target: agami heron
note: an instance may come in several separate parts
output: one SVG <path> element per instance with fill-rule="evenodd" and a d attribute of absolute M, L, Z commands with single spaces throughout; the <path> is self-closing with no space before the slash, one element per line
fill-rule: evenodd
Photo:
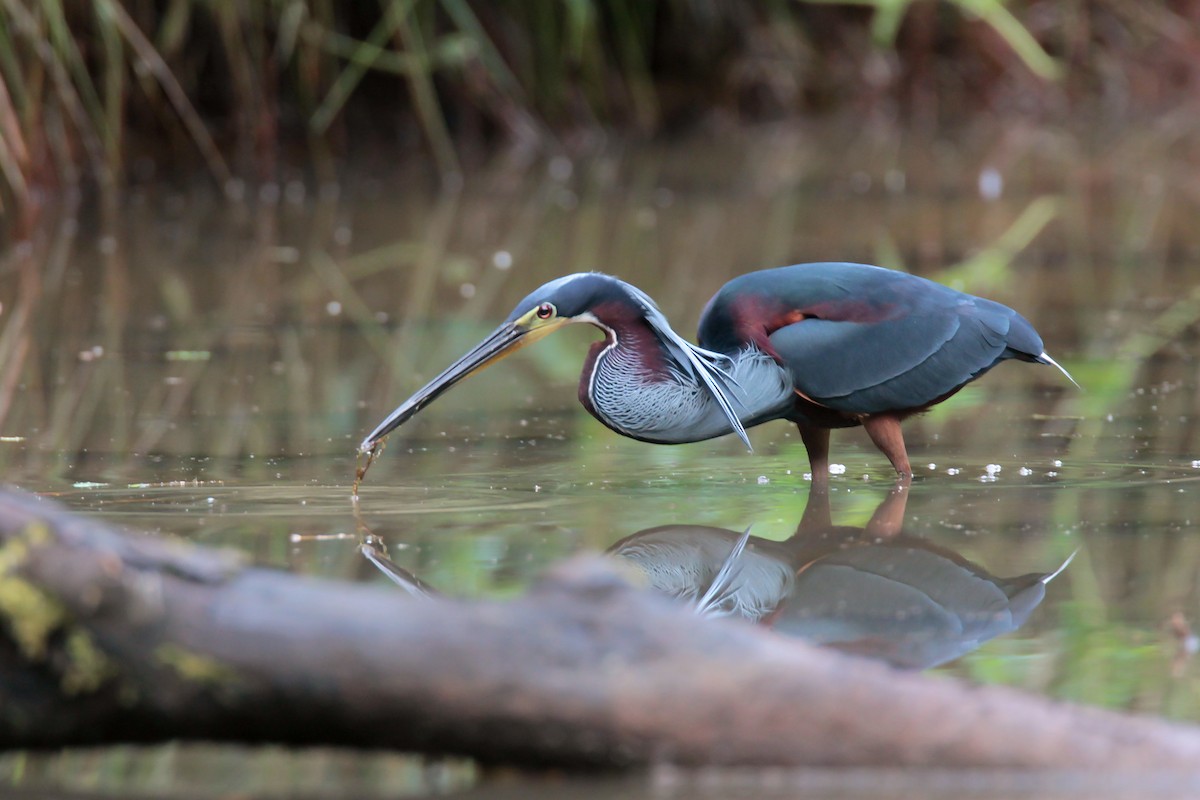
<path fill-rule="evenodd" d="M 618 278 L 598 273 L 573 274 L 547 283 L 522 300 L 495 331 L 388 415 L 361 443 L 360 452 L 374 455 L 384 437 L 461 379 L 569 323 L 589 323 L 605 333 L 586 355 L 579 387 L 579 401 L 598 420 L 619 434 L 651 443 L 677 444 L 735 433 L 750 447 L 745 429 L 775 419 L 795 422 L 807 448 L 814 480 L 828 474 L 829 430 L 861 424 L 903 480 L 912 474 L 900 426 L 902 420 L 944 400 L 1000 362 L 1009 359 L 1054 365 L 1070 380 L 1070 375 L 1044 351 L 1042 339 L 1025 317 L 1000 303 L 969 295 L 914 275 L 869 265 L 836 262 L 803 264 L 748 273 L 730 281 L 709 301 L 700 319 L 697 347 L 678 335 L 649 295 Z"/>

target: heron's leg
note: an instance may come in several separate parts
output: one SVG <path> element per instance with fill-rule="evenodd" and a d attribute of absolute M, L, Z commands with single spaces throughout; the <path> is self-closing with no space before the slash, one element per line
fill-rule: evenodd
<path fill-rule="evenodd" d="M 862 421 L 863 426 L 874 443 L 888 458 L 898 473 L 900 482 L 906 485 L 911 482 L 913 474 L 907 454 L 898 417 L 887 414 L 866 416 Z"/>
<path fill-rule="evenodd" d="M 828 488 L 829 468 L 829 452 L 830 430 L 800 423 L 796 424 L 809 456 L 813 485 L 814 489 L 819 489 L 823 490 Z"/>

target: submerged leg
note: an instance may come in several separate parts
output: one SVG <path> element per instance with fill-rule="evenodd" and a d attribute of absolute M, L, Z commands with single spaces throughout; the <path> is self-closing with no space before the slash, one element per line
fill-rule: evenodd
<path fill-rule="evenodd" d="M 820 483 L 815 480 L 810 490 L 802 517 L 796 530 L 795 537 L 809 537 L 827 534 L 832 527 L 831 511 L 829 497 L 828 480 Z"/>
<path fill-rule="evenodd" d="M 861 423 L 874 443 L 888 458 L 898 473 L 901 482 L 906 484 L 910 482 L 913 474 L 907 454 L 898 417 L 886 414 L 866 416 Z"/>
<path fill-rule="evenodd" d="M 868 537 L 878 540 L 885 540 L 893 538 L 902 531 L 905 517 L 906 505 L 910 488 L 910 482 L 900 478 L 887 497 L 877 508 L 864 530 Z"/>
<path fill-rule="evenodd" d="M 828 487 L 829 469 L 829 451 L 830 429 L 796 423 L 809 457 L 811 474 L 814 486 L 824 488 Z"/>

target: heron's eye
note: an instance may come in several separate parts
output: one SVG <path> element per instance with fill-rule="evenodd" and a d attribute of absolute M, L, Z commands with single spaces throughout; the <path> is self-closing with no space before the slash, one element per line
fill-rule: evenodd
<path fill-rule="evenodd" d="M 549 319 L 555 315 L 556 311 L 555 307 L 550 303 L 546 302 L 539 305 L 536 311 L 536 316 L 540 319 L 544 320 Z"/>

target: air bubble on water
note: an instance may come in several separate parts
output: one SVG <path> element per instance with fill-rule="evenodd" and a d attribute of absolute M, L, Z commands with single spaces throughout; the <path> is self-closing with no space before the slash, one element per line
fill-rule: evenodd
<path fill-rule="evenodd" d="M 930 471 L 934 471 L 937 467 L 936 463 L 932 462 L 930 462 L 927 466 L 927 467 Z"/>
<path fill-rule="evenodd" d="M 1022 476 L 1028 476 L 1033 474 L 1033 470 L 1027 467 L 1023 466 L 1017 472 Z"/>
<path fill-rule="evenodd" d="M 835 475 L 841 475 L 846 473 L 846 466 L 842 464 L 833 463 L 829 465 L 829 470 L 830 474 Z"/>
<path fill-rule="evenodd" d="M 993 167 L 987 167 L 980 171 L 978 178 L 978 191 L 980 196 L 986 200 L 993 200 L 998 198 L 1002 194 L 1004 186 L 1004 181 L 1003 177 L 998 170 Z"/>
<path fill-rule="evenodd" d="M 946 469 L 947 475 L 957 475 L 962 471 L 958 468 L 952 468 L 954 467 Z"/>
<path fill-rule="evenodd" d="M 563 156 L 554 156 L 548 163 L 548 172 L 551 178 L 556 181 L 563 182 L 571 178 L 574 170 L 574 166 L 570 159 Z"/>
<path fill-rule="evenodd" d="M 1055 459 L 1052 463 L 1053 466 L 1057 468 L 1057 467 L 1061 467 L 1063 466 L 1063 462 L 1061 460 Z"/>
<path fill-rule="evenodd" d="M 291 204 L 296 205 L 303 203 L 306 195 L 306 188 L 303 182 L 298 180 L 292 180 L 285 185 L 284 194 L 285 199 Z"/>
<path fill-rule="evenodd" d="M 764 475 L 759 475 L 757 478 L 757 483 L 760 485 L 764 485 L 769 483 L 770 481 L 768 477 Z"/>

